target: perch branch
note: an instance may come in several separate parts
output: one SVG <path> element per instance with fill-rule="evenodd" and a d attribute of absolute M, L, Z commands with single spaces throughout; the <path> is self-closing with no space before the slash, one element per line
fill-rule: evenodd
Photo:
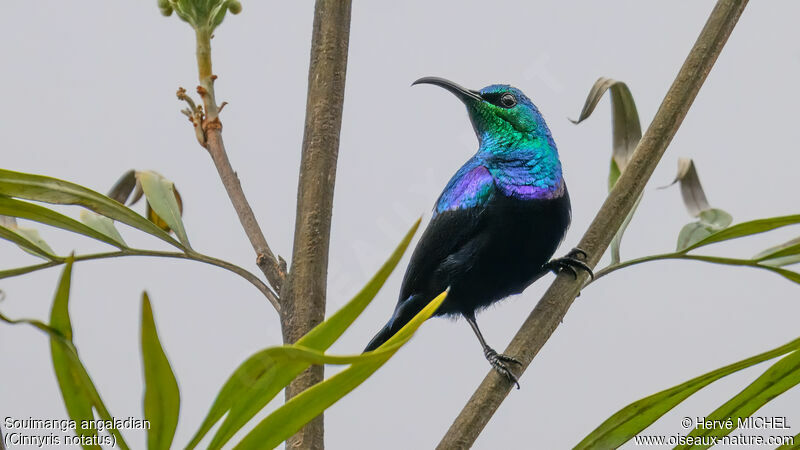
<path fill-rule="evenodd" d="M 748 0 L 719 0 L 716 5 L 649 127 L 637 147 L 628 166 L 621 176 L 578 245 L 589 254 L 587 263 L 592 267 L 596 265 L 643 189 L 681 123 L 745 7 Z M 563 273 L 558 276 L 531 313 L 504 352 L 522 361 L 524 371 L 560 323 L 588 277 L 587 273 L 581 273 L 577 280 Z M 470 448 L 514 385 L 505 377 L 491 371 L 469 400 L 438 445 L 438 449 L 465 449 Z"/>

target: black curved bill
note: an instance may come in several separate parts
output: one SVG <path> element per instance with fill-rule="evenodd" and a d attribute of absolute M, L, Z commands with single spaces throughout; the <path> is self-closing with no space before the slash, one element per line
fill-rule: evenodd
<path fill-rule="evenodd" d="M 423 84 L 432 84 L 443 88 L 454 94 L 462 100 L 471 99 L 479 101 L 483 100 L 478 91 L 470 90 L 463 87 L 453 82 L 443 78 L 437 77 L 423 77 L 413 82 L 412 85 Z"/>

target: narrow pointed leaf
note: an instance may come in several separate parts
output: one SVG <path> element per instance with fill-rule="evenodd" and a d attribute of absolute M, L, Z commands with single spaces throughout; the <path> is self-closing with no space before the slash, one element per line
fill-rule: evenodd
<path fill-rule="evenodd" d="M 110 420 L 111 416 L 105 408 L 89 376 L 78 357 L 77 351 L 72 341 L 66 339 L 61 331 L 38 320 L 30 319 L 12 319 L 0 313 L 0 320 L 9 324 L 26 324 L 32 326 L 49 335 L 51 342 L 51 348 L 56 345 L 65 362 L 61 366 L 68 368 L 67 372 L 72 376 L 72 381 L 80 388 L 76 389 L 70 388 L 70 392 L 84 393 L 86 396 L 73 400 L 76 404 L 72 408 L 82 410 L 83 406 L 82 398 L 91 398 L 90 406 L 97 410 L 102 420 Z M 116 438 L 118 446 L 122 449 L 129 449 L 118 430 L 110 430 Z M 74 416 L 69 416 L 75 421 Z"/>
<path fill-rule="evenodd" d="M 74 353 L 64 341 L 72 342 L 72 329 L 68 311 L 68 304 L 73 261 L 71 257 L 68 259 L 61 277 L 51 311 L 50 326 L 65 338 L 62 340 L 51 337 L 50 341 L 52 358 L 56 376 L 69 417 L 78 423 L 76 431 L 78 435 L 87 437 L 96 436 L 97 432 L 94 428 L 85 429 L 80 427 L 81 421 L 94 419 L 93 409 L 94 399 L 93 388 L 86 383 L 87 375 L 82 365 L 73 357 Z M 99 445 L 83 445 L 85 449 L 99 449 Z"/>
<path fill-rule="evenodd" d="M 596 449 L 617 448 L 639 433 L 677 405 L 704 387 L 723 377 L 765 361 L 800 350 L 800 338 L 789 343 L 780 347 L 710 372 L 673 387 L 632 403 L 613 415 L 592 432 L 577 445 L 575 449 Z"/>
<path fill-rule="evenodd" d="M 49 177 L 16 172 L 0 169 L 0 195 L 55 204 L 70 205 L 79 205 L 95 212 L 143 231 L 183 250 L 183 246 L 176 240 L 142 216 L 113 199 L 79 185 Z"/>
<path fill-rule="evenodd" d="M 21 248 L 35 256 L 43 258 L 47 260 L 59 260 L 59 257 L 55 255 L 52 249 L 39 235 L 37 231 L 32 229 L 24 229 L 16 227 L 7 227 L 0 225 L 0 238 L 7 240 L 16 244 Z"/>
<path fill-rule="evenodd" d="M 202 424 L 188 445 L 188 449 L 195 448 L 213 426 L 227 413 L 225 420 L 218 430 L 214 438 L 216 442 L 226 442 L 300 373 L 311 364 L 303 361 L 288 362 L 279 368 L 272 360 L 271 355 L 257 354 L 251 357 L 238 367 L 221 389 Z M 418 219 L 407 233 L 389 258 L 367 284 L 344 306 L 322 323 L 314 328 L 296 342 L 295 346 L 323 352 L 329 348 L 344 332 L 363 311 L 377 294 L 401 259 L 419 226 L 422 219 Z M 237 411 L 230 411 L 235 407 Z"/>
<path fill-rule="evenodd" d="M 109 218 L 90 211 L 84 210 L 80 212 L 80 220 L 89 227 L 116 242 L 118 247 L 123 248 L 127 247 L 126 243 L 114 225 L 114 221 Z"/>
<path fill-rule="evenodd" d="M 26 219 L 52 226 L 83 235 L 109 244 L 113 246 L 121 248 L 119 243 L 87 226 L 71 218 L 44 207 L 35 204 L 22 201 L 7 197 L 0 196 L 0 214 Z"/>
<path fill-rule="evenodd" d="M 151 426 L 147 433 L 148 450 L 167 450 L 171 447 L 178 421 L 180 405 L 180 397 L 178 384 L 170 364 L 164 352 L 158 336 L 149 299 L 145 292 L 142 299 L 141 345 L 144 371 L 145 390 L 144 401 L 144 418 L 149 421 Z"/>
<path fill-rule="evenodd" d="M 429 318 L 446 298 L 447 292 L 443 292 L 433 300 L 407 324 L 377 350 L 381 350 L 392 345 L 393 350 L 379 360 L 354 364 L 350 367 L 290 399 L 287 403 L 262 420 L 235 448 L 239 450 L 271 448 L 276 447 L 325 410 L 362 383 L 385 363 L 397 350 L 399 345 L 405 344 L 422 323 Z"/>
<path fill-rule="evenodd" d="M 363 311 L 375 297 L 395 268 L 404 254 L 419 227 L 421 221 L 421 217 L 412 226 L 387 260 L 378 271 L 352 300 L 324 322 L 299 339 L 296 344 L 319 350 L 325 350 L 335 342 Z"/>
<path fill-rule="evenodd" d="M 140 182 L 149 206 L 158 217 L 166 223 L 169 229 L 173 230 L 178 237 L 181 243 L 188 248 L 190 247 L 187 235 L 181 217 L 181 207 L 179 203 L 173 183 L 155 172 L 149 171 L 141 171 L 136 173 L 137 178 Z"/>
<path fill-rule="evenodd" d="M 732 430 L 725 427 L 711 427 L 707 429 L 695 428 L 688 436 L 712 436 L 721 437 L 729 434 L 737 427 L 741 420 L 749 417 L 768 402 L 800 383 L 800 351 L 794 351 L 774 364 L 742 391 L 720 407 L 705 417 L 711 421 L 717 420 L 722 421 L 730 419 L 734 425 Z M 710 446 L 679 446 L 675 449 L 703 449 L 711 447 Z"/>
<path fill-rule="evenodd" d="M 50 335 L 51 354 L 55 372 L 66 408 L 71 419 L 75 420 L 80 425 L 81 420 L 94 420 L 93 408 L 102 420 L 112 420 L 112 416 L 105 407 L 94 385 L 78 355 L 77 350 L 72 342 L 73 333 L 68 308 L 73 258 L 69 256 L 65 265 L 52 306 L 50 321 L 50 327 L 57 332 L 60 337 Z M 78 426 L 76 433 L 82 436 L 95 436 L 98 430 L 91 428 L 85 429 Z M 116 438 L 118 446 L 123 449 L 128 448 L 124 440 L 118 430 L 110 430 Z M 99 449 L 98 445 L 82 445 L 86 449 Z"/>
<path fill-rule="evenodd" d="M 623 82 L 609 78 L 600 77 L 592 87 L 577 121 L 572 121 L 577 124 L 590 116 L 607 90 L 610 94 L 612 111 L 612 155 L 609 173 L 608 184 L 609 191 L 613 188 L 621 174 L 626 168 L 631 157 L 642 136 L 640 121 L 634 99 L 627 85 Z M 641 199 L 640 194 L 634 206 L 626 217 L 613 239 L 610 246 L 612 265 L 620 262 L 620 248 L 622 237 Z"/>
<path fill-rule="evenodd" d="M 713 234 L 687 247 L 685 251 L 688 251 L 714 243 L 770 231 L 782 227 L 800 223 L 800 215 L 785 216 L 761 219 L 745 222 L 731 226 Z"/>
<path fill-rule="evenodd" d="M 796 238 L 784 243 L 767 249 L 754 256 L 754 259 L 765 264 L 777 267 L 780 267 L 800 262 L 800 238 Z"/>

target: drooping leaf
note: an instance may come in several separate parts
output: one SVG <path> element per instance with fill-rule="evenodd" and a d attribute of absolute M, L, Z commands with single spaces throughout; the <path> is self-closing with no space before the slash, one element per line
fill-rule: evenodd
<path fill-rule="evenodd" d="M 721 427 L 710 427 L 696 428 L 688 435 L 697 437 L 706 436 L 722 437 L 731 433 L 743 419 L 748 418 L 759 409 L 774 398 L 782 394 L 800 383 L 800 351 L 794 351 L 781 359 L 773 365 L 742 391 L 717 409 L 704 418 L 708 421 L 725 421 L 729 419 L 734 424 L 733 428 Z M 708 449 L 710 445 L 679 446 L 675 449 Z"/>
<path fill-rule="evenodd" d="M 601 77 L 595 83 L 591 89 L 578 119 L 572 123 L 578 124 L 590 116 L 606 91 L 610 92 L 612 112 L 612 155 L 609 172 L 608 185 L 609 191 L 613 188 L 621 174 L 627 166 L 634 151 L 642 136 L 641 127 L 637 109 L 632 94 L 625 83 L 617 80 Z M 614 237 L 610 246 L 612 264 L 620 263 L 620 246 L 622 237 L 641 199 L 641 194 Z"/>
<path fill-rule="evenodd" d="M 87 236 L 119 248 L 124 248 L 124 245 L 105 235 L 71 218 L 44 207 L 38 205 L 7 197 L 0 196 L 0 214 L 27 219 Z"/>
<path fill-rule="evenodd" d="M 186 448 L 195 448 L 213 426 L 227 413 L 225 419 L 212 440 L 221 446 L 226 442 L 259 411 L 265 407 L 280 391 L 312 363 L 308 360 L 288 360 L 279 366 L 274 360 L 278 357 L 273 353 L 258 352 L 237 368 L 221 389 L 202 424 Z M 322 323 L 314 328 L 295 343 L 294 347 L 305 348 L 313 351 L 324 352 L 337 340 L 361 313 L 377 294 L 402 257 L 419 226 L 421 220 L 417 220 L 391 255 L 369 282 L 344 306 Z"/>
<path fill-rule="evenodd" d="M 606 91 L 610 90 L 612 113 L 613 132 L 612 136 L 613 142 L 613 158 L 620 172 L 624 171 L 642 135 L 638 112 L 630 90 L 624 82 L 609 78 L 601 77 L 595 82 L 588 95 L 586 101 L 578 119 L 572 123 L 578 124 L 590 116 Z"/>
<path fill-rule="evenodd" d="M 678 172 L 673 182 L 664 187 L 668 187 L 680 182 L 680 189 L 684 204 L 688 211 L 693 217 L 697 217 L 698 221 L 685 225 L 679 234 L 676 247 L 678 252 L 686 249 L 729 226 L 733 220 L 730 214 L 720 209 L 711 207 L 706 196 L 693 160 L 689 158 L 678 158 Z"/>
<path fill-rule="evenodd" d="M 109 197 L 103 195 L 79 185 L 49 177 L 16 172 L 0 169 L 0 195 L 55 204 L 70 205 L 79 205 L 95 212 L 143 231 L 183 250 L 183 246 L 176 240 L 142 216 Z"/>
<path fill-rule="evenodd" d="M 122 175 L 109 191 L 108 197 L 124 205 L 133 191 L 137 184 L 137 182 L 134 170 L 129 170 Z"/>
<path fill-rule="evenodd" d="M 679 158 L 678 163 L 678 172 L 674 181 L 665 187 L 671 186 L 676 183 L 680 183 L 680 188 L 685 207 L 693 217 L 697 217 L 701 212 L 711 208 L 708 202 L 697 172 L 696 168 L 692 159 L 688 158 Z"/>
<path fill-rule="evenodd" d="M 577 445 L 575 449 L 596 449 L 617 448 L 639 433 L 677 405 L 704 387 L 723 377 L 765 361 L 797 351 L 800 347 L 800 339 L 796 339 L 788 344 L 702 375 L 686 382 L 637 401 L 625 407 L 613 415 L 592 432 Z"/>
<path fill-rule="evenodd" d="M 188 248 L 190 247 L 187 235 L 181 218 L 182 210 L 182 203 L 173 183 L 154 171 L 137 171 L 136 176 L 141 185 L 148 203 L 148 218 L 158 226 L 166 231 L 173 230 L 176 234 L 183 245 Z"/>
<path fill-rule="evenodd" d="M 167 450 L 171 447 L 177 425 L 180 406 L 180 396 L 178 384 L 170 364 L 164 352 L 158 336 L 149 299 L 147 293 L 143 293 L 142 300 L 141 344 L 144 372 L 145 389 L 144 402 L 144 418 L 150 422 L 150 428 L 147 433 L 148 450 Z"/>
<path fill-rule="evenodd" d="M 270 448 L 277 446 L 340 399 L 357 387 L 377 370 L 396 352 L 398 348 L 409 340 L 418 327 L 436 311 L 446 297 L 447 292 L 443 292 L 433 300 L 407 324 L 376 351 L 384 351 L 387 347 L 393 349 L 383 358 L 372 361 L 353 363 L 350 367 L 290 399 L 287 403 L 262 420 L 235 448 L 239 450 Z"/>
<path fill-rule="evenodd" d="M 116 242 L 119 247 L 122 248 L 127 247 L 126 243 L 114 225 L 114 221 L 109 218 L 87 210 L 82 210 L 80 213 L 80 220 L 89 227 Z"/>

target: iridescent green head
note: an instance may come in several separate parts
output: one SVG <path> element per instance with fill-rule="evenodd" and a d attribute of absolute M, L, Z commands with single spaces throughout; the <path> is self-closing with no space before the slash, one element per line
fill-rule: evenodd
<path fill-rule="evenodd" d="M 513 86 L 496 84 L 488 86 L 478 91 L 470 90 L 448 80 L 437 77 L 423 77 L 412 84 L 433 84 L 446 89 L 457 96 L 466 106 L 474 129 L 483 147 L 505 147 L 541 139 L 549 144 L 553 141 L 544 119 L 537 108 L 525 94 Z"/>

